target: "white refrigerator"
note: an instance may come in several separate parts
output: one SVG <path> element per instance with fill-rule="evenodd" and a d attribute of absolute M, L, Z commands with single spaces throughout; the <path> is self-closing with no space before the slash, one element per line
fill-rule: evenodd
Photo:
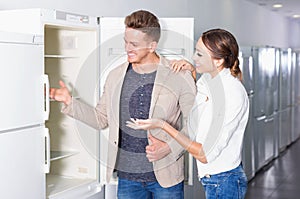
<path fill-rule="evenodd" d="M 48 146 L 49 136 L 48 130 L 45 126 L 45 120 L 48 119 L 49 107 L 47 102 L 44 97 L 44 90 L 49 86 L 47 77 L 44 73 L 43 64 L 43 59 L 32 59 L 32 56 L 38 56 L 42 57 L 43 48 L 43 44 L 36 40 L 34 35 L 26 34 L 16 34 L 5 32 L 0 32 L 0 52 L 1 56 L 0 63 L 0 88 L 1 92 L 0 115 L 0 185 L 1 189 L 0 194 L 0 198 L 4 198 L 8 199 L 15 198 L 43 198 L 45 193 L 46 175 L 45 173 L 49 172 L 49 163 L 45 154 L 45 146 Z"/>
<path fill-rule="evenodd" d="M 0 198 L 16 199 L 23 198 L 75 199 L 92 198 L 115 198 L 116 191 L 115 187 L 116 181 L 112 181 L 113 186 L 105 191 L 105 187 L 109 187 L 105 175 L 105 161 L 107 157 L 107 129 L 100 132 L 61 113 L 61 103 L 49 100 L 48 91 L 49 87 L 59 87 L 58 81 L 63 80 L 72 92 L 72 96 L 92 105 L 96 105 L 101 93 L 103 83 L 108 72 L 124 59 L 124 46 L 123 35 L 124 29 L 123 18 L 115 18 L 95 17 L 49 9 L 37 9 L 14 10 L 0 11 L 0 31 L 6 31 L 13 32 L 17 35 L 24 35 L 28 39 L 17 47 L 17 41 L 8 42 L 3 35 L 1 45 L 1 94 L 3 99 L 1 104 L 0 145 L 0 158 L 5 164 L 0 163 L 0 188 L 6 187 L 6 192 L 0 192 Z M 162 39 L 161 53 L 173 58 L 191 58 L 194 46 L 193 36 L 194 30 L 192 18 L 169 18 L 161 19 L 163 32 Z M 190 174 L 186 182 L 190 182 L 193 176 L 191 163 L 186 171 Z M 10 166 L 10 161 L 15 166 Z M 13 67 L 7 67 L 10 63 Z M 192 163 L 192 159 L 186 160 Z"/>

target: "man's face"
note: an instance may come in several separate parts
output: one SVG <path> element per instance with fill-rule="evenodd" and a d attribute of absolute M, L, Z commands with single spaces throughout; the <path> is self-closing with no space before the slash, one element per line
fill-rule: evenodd
<path fill-rule="evenodd" d="M 127 56 L 128 62 L 135 64 L 142 64 L 146 62 L 149 55 L 149 54 L 153 53 L 153 49 L 151 49 L 151 45 L 152 41 L 148 38 L 146 34 L 138 30 L 130 28 L 126 28 L 125 31 L 124 42 L 125 40 L 125 49 L 127 53 Z"/>

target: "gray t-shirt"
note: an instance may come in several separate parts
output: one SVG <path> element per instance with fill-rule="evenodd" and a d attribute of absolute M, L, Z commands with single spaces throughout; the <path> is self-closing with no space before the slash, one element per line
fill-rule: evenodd
<path fill-rule="evenodd" d="M 135 130 L 126 126 L 126 121 L 128 121 L 132 118 L 147 119 L 149 116 L 149 112 L 153 87 L 156 75 L 156 71 L 148 74 L 139 74 L 134 71 L 131 64 L 129 64 L 124 80 L 121 93 L 120 106 L 120 119 L 119 142 L 119 150 L 116 168 L 118 172 L 118 177 L 140 182 L 147 182 L 156 181 L 156 179 L 153 170 L 153 164 L 146 158 L 145 148 L 148 144 L 147 131 L 143 130 Z"/>

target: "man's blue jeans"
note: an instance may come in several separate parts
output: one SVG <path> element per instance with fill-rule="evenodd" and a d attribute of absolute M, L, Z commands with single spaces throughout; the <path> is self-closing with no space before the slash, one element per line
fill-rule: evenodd
<path fill-rule="evenodd" d="M 214 175 L 209 175 L 211 176 L 201 178 L 201 182 L 203 186 L 205 191 L 206 199 L 241 199 L 245 198 L 245 196 L 247 189 L 247 178 L 241 165 L 237 167 L 236 168 L 229 171 Z"/>
<path fill-rule="evenodd" d="M 182 199 L 184 198 L 184 194 L 183 190 L 184 190 L 183 182 L 180 183 L 174 186 L 168 188 L 164 188 L 160 186 L 158 182 L 140 182 L 132 181 L 124 179 L 119 179 L 118 182 L 118 194 L 117 192 L 118 199 L 171 199 Z"/>

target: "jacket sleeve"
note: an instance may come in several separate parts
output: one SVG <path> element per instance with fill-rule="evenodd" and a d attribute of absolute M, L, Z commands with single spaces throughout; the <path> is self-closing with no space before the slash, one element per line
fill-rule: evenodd
<path fill-rule="evenodd" d="M 67 106 L 63 105 L 62 109 L 62 113 L 66 114 L 73 118 L 78 120 L 96 129 L 102 129 L 107 127 L 108 126 L 107 107 L 106 108 L 107 88 L 107 83 L 105 83 L 104 90 L 104 91 L 99 101 L 96 106 L 97 107 L 93 107 L 79 100 L 72 98 L 72 100 L 71 104 Z"/>
<path fill-rule="evenodd" d="M 180 130 L 181 133 L 187 136 L 189 136 L 189 134 L 187 130 L 187 120 L 194 103 L 196 92 L 196 87 L 195 82 L 190 72 L 186 70 L 183 76 L 184 80 L 180 83 L 181 86 L 180 93 L 178 101 L 180 107 L 181 115 L 181 120 L 182 118 L 181 124 L 182 128 Z M 168 143 L 169 147 L 170 147 L 172 152 L 171 154 L 175 160 L 179 159 L 185 152 L 186 151 L 178 142 L 173 139 L 171 139 Z"/>

